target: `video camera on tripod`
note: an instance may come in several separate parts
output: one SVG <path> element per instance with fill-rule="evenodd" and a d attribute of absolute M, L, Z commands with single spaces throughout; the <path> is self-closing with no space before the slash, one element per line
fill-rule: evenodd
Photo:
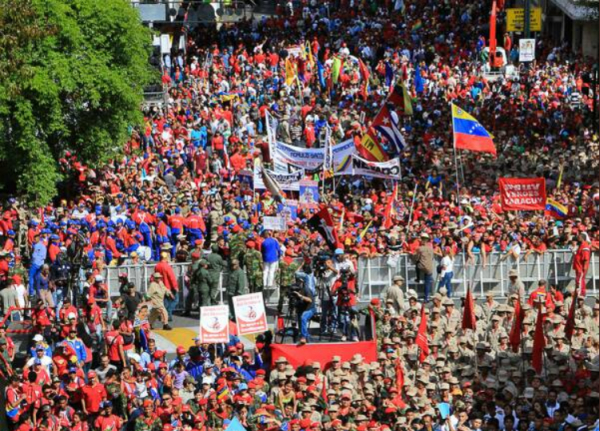
<path fill-rule="evenodd" d="M 340 275 L 339 279 L 340 285 L 337 291 L 338 293 L 338 301 L 341 306 L 349 306 L 352 298 L 348 283 L 351 274 L 349 270 L 344 268 L 340 270 Z"/>

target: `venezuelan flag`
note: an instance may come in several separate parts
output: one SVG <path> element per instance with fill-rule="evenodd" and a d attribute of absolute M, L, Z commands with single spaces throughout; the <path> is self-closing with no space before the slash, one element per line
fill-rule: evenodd
<path fill-rule="evenodd" d="M 287 58 L 285 62 L 285 81 L 286 85 L 291 86 L 297 78 L 297 74 L 295 66 L 293 62 L 288 58 Z"/>
<path fill-rule="evenodd" d="M 479 152 L 487 152 L 496 155 L 496 149 L 493 141 L 493 137 L 474 117 L 455 105 L 451 103 L 452 115 L 452 121 L 454 137 L 454 144 L 456 149 L 461 149 Z"/>
<path fill-rule="evenodd" d="M 420 19 L 419 19 L 413 24 L 412 29 L 412 31 L 415 31 L 421 29 L 423 26 L 422 20 Z"/>
<path fill-rule="evenodd" d="M 217 398 L 220 400 L 227 397 L 229 394 L 229 389 L 227 385 L 223 385 L 222 387 L 217 390 Z"/>
<path fill-rule="evenodd" d="M 545 210 L 547 215 L 550 215 L 556 218 L 565 218 L 568 214 L 568 209 L 567 207 L 551 198 L 547 198 L 546 202 L 546 206 Z"/>

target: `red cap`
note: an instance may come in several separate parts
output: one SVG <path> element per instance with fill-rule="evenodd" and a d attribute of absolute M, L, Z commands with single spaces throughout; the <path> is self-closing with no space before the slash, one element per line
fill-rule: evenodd
<path fill-rule="evenodd" d="M 88 378 L 96 377 L 97 375 L 95 371 L 89 371 L 87 374 Z"/>
<path fill-rule="evenodd" d="M 251 356 L 249 352 L 244 352 L 242 356 L 243 357 L 245 357 L 250 358 Z"/>
<path fill-rule="evenodd" d="M 176 353 L 179 355 L 184 354 L 186 353 L 186 349 L 182 346 L 178 346 L 176 349 Z"/>
<path fill-rule="evenodd" d="M 153 402 L 152 401 L 147 399 L 143 403 L 143 407 L 151 407 L 153 406 Z"/>

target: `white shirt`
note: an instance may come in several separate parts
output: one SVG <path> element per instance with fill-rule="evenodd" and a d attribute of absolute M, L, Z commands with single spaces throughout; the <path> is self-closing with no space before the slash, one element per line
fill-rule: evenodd
<path fill-rule="evenodd" d="M 26 367 L 31 368 L 34 366 L 34 362 L 39 358 L 42 364 L 42 365 L 46 370 L 47 371 L 49 376 L 52 376 L 52 368 L 51 366 L 53 362 L 51 358 L 50 357 L 45 355 L 41 358 L 35 357 L 30 358 L 26 363 Z"/>
<path fill-rule="evenodd" d="M 448 272 L 453 272 L 453 260 L 454 259 L 449 256 L 444 256 L 441 261 L 441 265 L 445 268 L 441 271 L 440 276 L 442 277 Z"/>
<path fill-rule="evenodd" d="M 27 293 L 27 291 L 24 285 L 23 284 L 19 284 L 14 286 L 17 294 L 17 298 L 21 307 L 25 307 L 25 297 Z"/>

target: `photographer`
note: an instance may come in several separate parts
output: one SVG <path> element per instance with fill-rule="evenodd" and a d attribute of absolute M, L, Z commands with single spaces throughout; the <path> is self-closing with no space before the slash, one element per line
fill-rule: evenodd
<path fill-rule="evenodd" d="M 351 322 L 356 316 L 356 311 L 352 308 L 357 304 L 356 291 L 356 281 L 355 277 L 356 271 L 353 262 L 345 256 L 343 249 L 339 248 L 334 251 L 334 260 L 327 262 L 328 267 L 333 273 L 335 277 L 331 289 L 331 293 L 334 304 L 334 318 L 337 320 L 335 324 L 340 323 L 342 331 L 342 342 L 349 338 L 357 338 L 357 333 L 353 332 Z"/>
<path fill-rule="evenodd" d="M 316 282 L 312 267 L 309 263 L 305 263 L 300 271 L 296 272 L 296 276 L 298 280 L 302 281 L 302 289 L 293 291 L 292 294 L 295 295 L 298 300 L 297 305 L 297 313 L 301 336 L 306 342 L 310 342 L 310 335 L 308 331 L 308 327 L 310 320 L 314 315 L 316 311 Z"/>

